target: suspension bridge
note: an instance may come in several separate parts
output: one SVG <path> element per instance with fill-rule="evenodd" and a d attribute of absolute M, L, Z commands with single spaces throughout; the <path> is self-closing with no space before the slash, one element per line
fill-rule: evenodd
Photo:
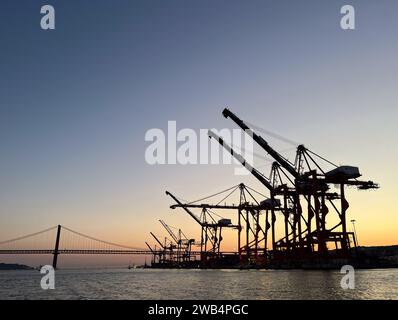
<path fill-rule="evenodd" d="M 44 230 L 4 241 L 0 241 L 0 254 L 9 255 L 27 255 L 25 254 L 37 255 L 48 254 L 53 255 L 53 267 L 57 268 L 58 255 L 62 254 L 73 255 L 83 255 L 87 254 L 92 255 L 161 255 L 163 251 L 138 248 L 98 239 L 63 226 L 59 225 Z M 194 255 L 200 255 L 200 252 L 190 252 Z"/>

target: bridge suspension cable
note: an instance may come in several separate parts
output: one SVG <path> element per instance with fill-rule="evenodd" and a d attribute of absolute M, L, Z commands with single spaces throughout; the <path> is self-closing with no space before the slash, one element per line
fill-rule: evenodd
<path fill-rule="evenodd" d="M 121 248 L 131 250 L 146 250 L 142 248 L 133 247 L 125 245 L 115 243 L 99 239 L 80 232 L 78 232 L 67 227 L 63 226 L 62 225 L 62 229 L 65 230 L 69 231 L 71 233 L 90 240 L 100 243 L 104 245 L 109 246 Z"/>
<path fill-rule="evenodd" d="M 22 240 L 32 237 L 48 232 L 57 228 L 57 226 L 53 226 L 55 227 L 48 228 L 44 230 L 37 232 L 15 238 L 3 241 L 0 241 L 0 245 L 4 245 L 5 244 Z"/>

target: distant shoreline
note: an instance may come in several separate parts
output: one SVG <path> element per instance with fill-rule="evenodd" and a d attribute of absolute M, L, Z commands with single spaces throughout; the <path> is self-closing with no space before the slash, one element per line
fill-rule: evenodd
<path fill-rule="evenodd" d="M 0 271 L 5 270 L 34 270 L 34 268 L 26 265 L 18 264 L 14 264 L 0 263 Z"/>

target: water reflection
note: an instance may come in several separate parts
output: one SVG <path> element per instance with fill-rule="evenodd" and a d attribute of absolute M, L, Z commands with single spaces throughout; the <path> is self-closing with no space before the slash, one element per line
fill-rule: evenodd
<path fill-rule="evenodd" d="M 340 282 L 343 275 L 336 271 L 270 270 L 150 270 L 134 269 L 130 270 L 112 269 L 96 269 L 94 270 L 60 270 L 56 272 L 56 289 L 45 291 L 40 289 L 40 274 L 35 271 L 5 271 L 0 273 L 0 299 L 218 299 L 367 299 L 398 299 L 398 269 L 378 270 L 356 270 L 356 288 L 352 290 L 345 290 L 340 287 Z"/>

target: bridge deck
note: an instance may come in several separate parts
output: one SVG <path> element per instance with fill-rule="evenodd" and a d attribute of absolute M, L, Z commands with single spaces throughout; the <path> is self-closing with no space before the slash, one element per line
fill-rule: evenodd
<path fill-rule="evenodd" d="M 154 253 L 148 250 L 106 250 L 102 249 L 96 250 L 86 250 L 72 249 L 70 250 L 58 250 L 58 254 L 103 254 L 126 255 L 149 255 Z M 50 250 L 46 249 L 40 250 L 0 250 L 0 254 L 54 254 L 54 250 Z M 193 256 L 199 254 L 198 252 L 192 252 Z M 163 252 L 158 251 L 157 254 L 161 254 Z"/>
<path fill-rule="evenodd" d="M 77 249 L 73 250 L 69 250 L 59 250 L 57 254 L 102 254 L 125 255 L 143 255 L 162 254 L 165 252 L 161 251 L 156 251 L 152 252 L 149 250 L 105 250 L 101 249 L 97 250 L 79 250 Z M 45 249 L 39 250 L 41 249 L 35 250 L 24 250 L 0 250 L 0 254 L 8 254 L 12 255 L 17 254 L 54 254 L 54 250 Z M 191 255 L 197 256 L 200 255 L 200 251 L 191 251 Z M 220 254 L 237 254 L 234 252 L 220 252 Z"/>

